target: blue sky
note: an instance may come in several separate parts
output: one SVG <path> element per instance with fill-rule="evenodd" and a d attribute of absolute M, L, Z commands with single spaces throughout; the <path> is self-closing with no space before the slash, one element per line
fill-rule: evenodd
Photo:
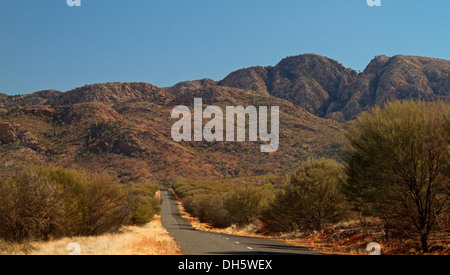
<path fill-rule="evenodd" d="M 258 65 L 275 65 L 284 57 L 306 53 L 317 53 L 337 60 L 346 66 L 356 70 L 363 70 L 373 57 L 380 54 L 393 55 L 399 54 L 427 56 L 450 60 L 450 0 L 382 0 L 382 7 L 369 7 L 364 0 L 127 0 L 82 0 L 82 7 L 68 7 L 65 0 L 0 0 L 0 92 L 8 94 L 24 94 L 45 89 L 54 89 L 65 91 L 87 84 L 107 82 L 147 82 L 162 87 L 171 86 L 181 81 L 208 78 L 220 80 L 233 70 Z"/>

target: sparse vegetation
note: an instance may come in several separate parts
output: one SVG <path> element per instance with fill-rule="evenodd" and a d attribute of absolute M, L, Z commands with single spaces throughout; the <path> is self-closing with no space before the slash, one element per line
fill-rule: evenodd
<path fill-rule="evenodd" d="M 149 184 L 125 188 L 110 176 L 105 174 L 90 174 L 83 172 L 58 168 L 30 167 L 5 180 L 0 180 L 0 238 L 8 241 L 25 242 L 36 240 L 45 240 L 67 236 L 85 236 L 98 235 L 119 230 L 121 226 L 129 225 L 131 220 L 134 224 L 142 225 L 148 223 L 159 211 L 159 206 L 155 196 L 158 186 L 153 184 Z"/>
<path fill-rule="evenodd" d="M 449 186 L 450 156 L 449 152 L 450 132 L 449 105 L 441 102 L 431 103 L 407 101 L 388 103 L 384 108 L 376 107 L 369 112 L 362 114 L 350 127 L 346 136 L 348 143 L 342 153 L 343 165 L 332 159 L 316 158 L 303 162 L 299 169 L 286 182 L 286 177 L 274 177 L 256 183 L 240 178 L 212 182 L 180 180 L 174 185 L 175 192 L 182 198 L 184 209 L 201 222 L 210 223 L 206 230 L 217 230 L 212 228 L 224 228 L 229 222 L 230 226 L 223 232 L 240 234 L 239 228 L 253 228 L 250 232 L 274 235 L 289 235 L 304 240 L 302 244 L 321 242 L 325 245 L 335 244 L 356 251 L 364 251 L 368 242 L 377 241 L 384 245 L 384 252 L 393 254 L 448 253 L 449 212 Z M 214 209 L 215 214 L 220 212 L 227 222 L 219 226 L 214 225 L 207 210 Z"/>
<path fill-rule="evenodd" d="M 238 185 L 231 185 L 232 180 L 224 184 L 181 181 L 174 185 L 175 191 L 182 200 L 185 210 L 202 222 L 210 223 L 214 227 L 213 217 L 220 217 L 222 221 L 220 228 L 234 224 L 241 226 L 246 226 L 259 220 L 263 222 L 265 230 L 272 232 L 295 230 L 302 228 L 309 228 L 320 229 L 327 225 L 338 222 L 343 219 L 348 208 L 341 188 L 345 177 L 342 167 L 336 161 L 324 159 L 306 161 L 301 168 L 291 177 L 289 185 L 285 183 L 285 177 L 280 177 L 260 182 L 256 185 L 252 185 L 250 181 L 240 180 Z M 275 179 L 276 184 L 271 183 Z"/>
<path fill-rule="evenodd" d="M 85 141 L 85 146 L 87 151 L 98 153 L 102 152 L 107 153 L 114 153 L 121 154 L 132 157 L 145 153 L 145 149 L 140 146 L 138 142 L 133 136 L 129 130 L 124 129 L 124 126 L 119 123 L 96 122 L 88 131 Z"/>
<path fill-rule="evenodd" d="M 129 189 L 128 201 L 131 208 L 131 223 L 138 225 L 144 225 L 151 221 L 156 214 L 159 214 L 160 210 L 159 203 L 155 195 L 159 188 L 157 184 L 144 184 L 140 185 L 130 184 Z"/>
<path fill-rule="evenodd" d="M 258 219 L 261 212 L 268 205 L 284 182 L 286 178 L 278 176 L 262 176 L 258 177 L 238 178 L 233 179 L 212 181 L 194 181 L 186 180 L 181 178 L 177 180 L 173 187 L 176 193 L 182 201 L 184 209 L 194 217 L 198 218 L 200 221 L 208 223 L 217 228 L 224 228 L 236 224 L 240 226 L 244 226 L 256 221 Z M 277 186 L 272 185 L 277 181 Z"/>
<path fill-rule="evenodd" d="M 201 87 L 193 88 L 197 84 L 187 83 L 171 88 L 162 89 L 147 85 L 111 83 L 87 86 L 67 93 L 55 93 L 44 99 L 35 94 L 21 97 L 20 100 L 6 102 L 0 117 L 0 123 L 17 124 L 32 136 L 42 150 L 35 150 L 36 146 L 29 146 L 19 136 L 16 141 L 7 142 L 0 149 L 0 165 L 4 165 L 0 172 L 3 176 L 21 166 L 39 163 L 50 166 L 71 165 L 90 171 L 105 171 L 120 179 L 122 183 L 139 182 L 171 181 L 176 176 L 199 179 L 213 179 L 255 176 L 293 172 L 298 165 L 297 161 L 306 159 L 315 155 L 336 157 L 336 144 L 341 144 L 343 140 L 341 124 L 314 116 L 285 100 L 261 94 L 243 92 L 239 89 L 220 86 L 212 81 L 204 81 Z M 177 104 L 193 105 L 193 96 L 202 96 L 206 104 L 216 105 L 222 108 L 229 105 L 280 106 L 280 132 L 284 142 L 275 154 L 260 154 L 260 144 L 252 142 L 215 143 L 201 142 L 190 142 L 174 143 L 170 138 L 170 129 L 175 120 L 170 120 L 170 111 Z M 132 98 L 122 90 L 123 86 L 127 89 L 150 89 L 148 90 L 130 90 Z M 7 131 L 0 131 L 0 140 L 10 133 Z M 130 171 L 134 174 L 129 177 L 125 175 Z"/>
<path fill-rule="evenodd" d="M 296 173 L 291 178 L 290 184 L 281 192 L 277 196 L 268 209 L 263 213 L 262 220 L 267 230 L 272 231 L 284 231 L 297 230 L 300 228 L 309 228 L 319 230 L 325 227 L 339 222 L 344 219 L 348 208 L 342 190 L 342 185 L 345 179 L 345 175 L 342 166 L 335 161 L 326 159 L 307 160 Z"/>
<path fill-rule="evenodd" d="M 449 177 L 443 173 L 449 162 L 449 134 L 447 126 L 450 113 L 449 105 L 442 103 L 429 103 L 409 101 L 388 103 L 384 108 L 377 107 L 359 117 L 347 133 L 348 147 L 343 155 L 346 162 L 346 171 L 349 177 L 346 187 L 349 198 L 359 210 L 384 219 L 386 234 L 392 233 L 398 235 L 418 235 L 421 241 L 423 251 L 428 253 L 428 237 L 444 214 L 449 211 Z"/>
<path fill-rule="evenodd" d="M 255 221 L 259 216 L 261 211 L 262 205 L 264 199 L 264 195 L 261 188 L 253 187 L 244 187 L 235 190 L 230 194 L 227 197 L 224 202 L 224 208 L 227 212 L 232 222 L 241 226 L 249 224 Z"/>
<path fill-rule="evenodd" d="M 11 241 L 20 242 L 30 239 L 37 239 L 48 240 L 50 236 L 54 236 L 58 237 L 64 235 L 66 230 L 65 226 L 67 222 L 65 206 L 63 200 L 63 192 L 47 178 L 32 170 L 28 170 L 17 174 L 7 181 L 0 180 L 0 238 Z"/>

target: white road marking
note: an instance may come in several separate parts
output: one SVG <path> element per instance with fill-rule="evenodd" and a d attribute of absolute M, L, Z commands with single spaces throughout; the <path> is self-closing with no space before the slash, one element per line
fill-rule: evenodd
<path fill-rule="evenodd" d="M 250 250 L 253 250 L 253 248 L 251 247 L 246 247 Z"/>

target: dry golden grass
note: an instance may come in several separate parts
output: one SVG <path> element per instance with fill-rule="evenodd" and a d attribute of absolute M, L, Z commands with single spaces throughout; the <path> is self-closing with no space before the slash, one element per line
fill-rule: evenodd
<path fill-rule="evenodd" d="M 74 242 L 79 243 L 82 255 L 181 255 L 181 250 L 175 241 L 171 236 L 163 227 L 159 216 L 150 223 L 142 227 L 133 226 L 125 227 L 118 233 L 114 234 L 109 234 L 93 237 L 81 237 L 67 238 L 46 242 L 35 242 L 25 245 L 0 243 L 0 255 L 21 255 L 25 254 L 32 255 L 67 255 L 71 253 L 67 248 L 68 244 Z"/>

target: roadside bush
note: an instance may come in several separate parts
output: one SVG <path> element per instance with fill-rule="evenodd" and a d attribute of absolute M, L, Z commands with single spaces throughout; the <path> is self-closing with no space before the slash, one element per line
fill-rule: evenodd
<path fill-rule="evenodd" d="M 231 222 L 237 224 L 241 226 L 249 224 L 257 219 L 259 216 L 261 208 L 261 204 L 263 200 L 263 196 L 260 188 L 252 187 L 246 187 L 237 189 L 230 194 L 224 201 L 224 209 L 228 212 Z"/>
<path fill-rule="evenodd" d="M 287 186 L 286 188 L 278 193 L 274 200 L 266 210 L 262 211 L 261 216 L 261 220 L 264 225 L 264 229 L 269 232 L 291 232 L 299 229 L 301 225 L 301 218 L 298 213 L 297 208 L 298 198 L 302 196 L 299 194 L 298 189 L 291 186 Z"/>
<path fill-rule="evenodd" d="M 47 240 L 51 237 L 55 237 L 79 235 L 96 235 L 117 230 L 121 226 L 130 223 L 130 209 L 127 199 L 127 192 L 108 175 L 96 174 L 91 175 L 72 170 L 37 167 L 32 167 L 18 173 L 7 180 L 0 181 L 0 238 L 10 241 L 21 242 L 31 240 Z"/>
<path fill-rule="evenodd" d="M 262 215 L 261 219 L 265 225 L 266 230 L 273 231 L 291 231 L 300 228 L 320 229 L 327 225 L 336 223 L 340 221 L 344 218 L 348 208 L 345 198 L 342 192 L 342 185 L 345 178 L 345 174 L 341 165 L 333 160 L 325 159 L 307 160 L 302 166 L 291 178 L 289 186 L 283 191 L 277 195 L 274 201 L 266 211 Z"/>
<path fill-rule="evenodd" d="M 85 220 L 87 213 L 87 188 L 89 177 L 85 174 L 73 169 L 52 168 L 46 167 L 31 167 L 27 169 L 36 172 L 40 177 L 45 178 L 60 190 L 65 212 L 65 235 L 79 235 L 86 234 L 84 227 Z"/>
<path fill-rule="evenodd" d="M 155 196 L 156 192 L 159 190 L 159 186 L 155 184 L 143 184 L 141 185 L 131 185 L 129 191 L 128 200 L 131 210 L 131 222 L 136 225 L 144 225 L 148 223 L 152 220 L 154 216 L 160 212 L 160 208 L 159 203 Z"/>
<path fill-rule="evenodd" d="M 130 219 L 130 211 L 127 199 L 127 194 L 121 187 L 119 183 L 110 176 L 105 174 L 89 174 L 71 169 L 39 167 L 34 167 L 33 170 L 50 181 L 62 191 L 66 213 L 66 230 L 68 235 L 96 235 L 117 230 L 120 226 L 129 223 Z"/>
<path fill-rule="evenodd" d="M 64 235 L 66 222 L 65 217 L 65 209 L 61 191 L 47 179 L 39 175 L 33 171 L 25 171 L 19 173 L 7 181 L 0 181 L 0 238 L 7 240 L 18 242 L 22 242 L 26 240 L 42 239 L 47 240 L 51 237 L 58 237 Z"/>
<path fill-rule="evenodd" d="M 195 216 L 195 210 L 192 206 L 193 198 L 192 196 L 189 196 L 182 199 L 182 203 L 183 207 L 187 213 L 188 213 L 192 216 Z"/>
<path fill-rule="evenodd" d="M 90 176 L 90 182 L 87 186 L 86 207 L 86 217 L 84 223 L 84 230 L 83 234 L 92 235 L 97 235 L 109 232 L 117 231 L 122 225 L 129 224 L 130 220 L 130 209 L 127 198 L 127 194 L 118 183 L 113 180 L 110 176 L 101 174 Z"/>
<path fill-rule="evenodd" d="M 146 184 L 132 185 L 132 192 L 134 193 L 138 193 L 138 194 L 150 197 L 155 197 L 156 192 L 160 189 L 158 184 L 152 183 L 144 183 Z"/>
<path fill-rule="evenodd" d="M 224 210 L 223 205 L 222 199 L 220 197 L 207 195 L 201 195 L 194 198 L 191 204 L 192 209 L 194 213 L 194 217 L 198 218 L 200 222 L 208 223 L 217 228 L 225 228 L 231 225 L 228 213 Z"/>
<path fill-rule="evenodd" d="M 153 219 L 155 215 L 159 213 L 159 203 L 157 199 L 153 197 L 143 196 L 136 197 L 131 206 L 132 208 L 131 222 L 136 225 L 142 226 L 148 223 Z"/>
<path fill-rule="evenodd" d="M 222 200 L 221 200 L 217 198 L 212 198 L 209 203 L 209 207 L 205 212 L 210 224 L 214 227 L 217 228 L 226 228 L 230 226 L 231 226 L 232 221 L 231 223 L 230 217 L 228 212 L 224 209 Z"/>
<path fill-rule="evenodd" d="M 191 204 L 191 206 L 193 210 L 193 216 L 198 218 L 200 222 L 206 223 L 210 221 L 207 213 L 212 204 L 212 200 L 211 196 L 205 195 L 197 195 L 199 196 L 195 196 Z"/>

